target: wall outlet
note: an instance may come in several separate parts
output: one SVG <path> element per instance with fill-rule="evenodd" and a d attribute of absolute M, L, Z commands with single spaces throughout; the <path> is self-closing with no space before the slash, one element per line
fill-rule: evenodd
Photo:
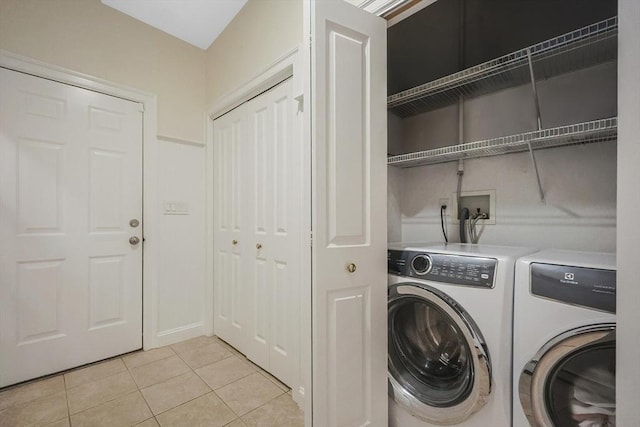
<path fill-rule="evenodd" d="M 440 198 L 439 201 L 439 207 L 445 206 L 448 210 L 450 207 L 449 201 L 450 199 L 448 198 Z"/>

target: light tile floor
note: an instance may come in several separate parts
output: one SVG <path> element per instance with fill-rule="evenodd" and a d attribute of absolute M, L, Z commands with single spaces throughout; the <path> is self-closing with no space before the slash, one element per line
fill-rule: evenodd
<path fill-rule="evenodd" d="M 167 426 L 291 427 L 304 426 L 304 415 L 292 398 L 289 388 L 252 363 L 230 346 L 217 338 L 203 336 L 162 348 L 133 353 L 0 391 L 0 427 L 41 426 L 65 427 L 72 426 L 138 426 L 142 427 Z"/>

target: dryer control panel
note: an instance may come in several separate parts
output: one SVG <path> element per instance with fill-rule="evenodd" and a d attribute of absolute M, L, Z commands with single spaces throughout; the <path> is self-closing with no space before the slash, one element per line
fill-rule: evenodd
<path fill-rule="evenodd" d="M 616 313 L 616 271 L 583 267 L 538 263 L 531 263 L 530 268 L 530 290 L 533 295 L 558 301 L 577 306 L 592 308 L 612 313 Z"/>
<path fill-rule="evenodd" d="M 457 285 L 489 288 L 493 288 L 495 273 L 497 265 L 497 260 L 492 258 L 412 251 L 394 250 L 388 250 L 388 273 L 423 280 L 429 280 Z"/>

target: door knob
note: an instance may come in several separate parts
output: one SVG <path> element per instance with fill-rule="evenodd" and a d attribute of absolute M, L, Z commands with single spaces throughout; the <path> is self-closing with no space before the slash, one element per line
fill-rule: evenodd
<path fill-rule="evenodd" d="M 261 243 L 257 243 L 256 245 L 256 249 L 258 249 L 258 250 L 262 248 L 262 244 Z"/>
<path fill-rule="evenodd" d="M 140 240 L 137 236 L 133 236 L 129 238 L 129 242 L 131 245 L 135 245 L 139 244 Z"/>
<path fill-rule="evenodd" d="M 139 225 L 139 220 L 135 219 L 132 219 L 129 221 L 129 225 L 134 228 L 138 227 Z"/>
<path fill-rule="evenodd" d="M 346 268 L 348 272 L 353 273 L 356 271 L 356 265 L 353 263 L 349 263 Z"/>
<path fill-rule="evenodd" d="M 235 245 L 239 244 L 238 243 L 238 241 L 234 239 L 233 241 L 232 239 L 232 244 Z"/>

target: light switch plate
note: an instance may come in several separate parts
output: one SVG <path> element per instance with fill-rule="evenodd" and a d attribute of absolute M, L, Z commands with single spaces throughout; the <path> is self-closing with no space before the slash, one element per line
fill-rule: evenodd
<path fill-rule="evenodd" d="M 163 201 L 163 215 L 188 215 L 190 212 L 189 202 L 171 201 Z"/>

